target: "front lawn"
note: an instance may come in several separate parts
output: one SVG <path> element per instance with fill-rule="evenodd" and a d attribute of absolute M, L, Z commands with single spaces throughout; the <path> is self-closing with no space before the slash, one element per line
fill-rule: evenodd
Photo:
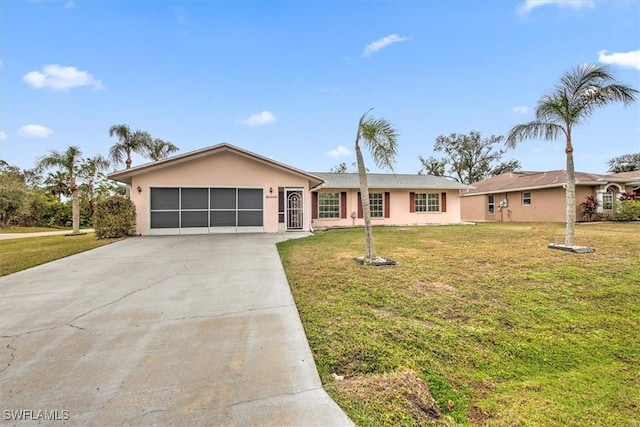
<path fill-rule="evenodd" d="M 55 227 L 39 227 L 35 226 L 31 227 L 15 226 L 10 226 L 8 227 L 0 227 L 0 234 L 5 233 L 28 233 L 45 232 L 56 231 L 67 230 L 71 231 L 71 228 Z"/>
<path fill-rule="evenodd" d="M 371 267 L 358 265 L 351 259 L 364 253 L 364 233 L 362 229 L 335 230 L 281 243 L 278 248 L 325 388 L 357 425 L 424 425 L 434 420 L 439 424 L 558 426 L 624 426 L 640 424 L 640 224 L 616 223 L 578 224 L 575 243 L 597 248 L 594 254 L 575 254 L 546 248 L 548 242 L 563 243 L 564 227 L 559 224 L 521 224 L 506 223 L 463 226 L 375 228 L 374 236 L 378 254 L 399 261 L 398 267 Z M 428 406 L 429 394 L 426 383 L 443 415 L 438 419 Z M 344 376 L 344 380 L 335 380 L 333 374 Z"/>
<path fill-rule="evenodd" d="M 93 232 L 81 235 L 75 236 L 58 235 L 41 237 L 32 237 L 16 239 L 7 239 L 0 240 L 0 276 L 3 276 L 61 258 L 111 243 L 119 239 L 108 239 L 98 240 Z"/>

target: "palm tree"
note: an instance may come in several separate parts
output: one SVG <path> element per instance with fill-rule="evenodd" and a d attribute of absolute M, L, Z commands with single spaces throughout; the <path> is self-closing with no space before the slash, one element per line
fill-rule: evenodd
<path fill-rule="evenodd" d="M 82 161 L 81 157 L 82 153 L 79 147 L 75 146 L 69 146 L 66 151 L 62 152 L 55 150 L 50 150 L 48 155 L 43 156 L 37 159 L 35 169 L 40 173 L 45 170 L 53 168 L 59 168 L 61 172 L 67 174 L 69 189 L 72 199 L 72 223 L 73 229 L 72 234 L 79 234 L 79 215 L 78 188 L 76 180 Z"/>
<path fill-rule="evenodd" d="M 100 177 L 100 174 L 108 169 L 110 164 L 108 160 L 101 155 L 95 155 L 95 156 L 85 159 L 80 166 L 78 173 L 78 178 L 82 183 L 80 186 L 87 199 L 90 210 L 90 217 L 93 217 L 93 213 L 95 212 L 95 206 L 94 193 L 96 180 Z"/>
<path fill-rule="evenodd" d="M 565 246 L 574 246 L 575 220 L 575 176 L 572 139 L 572 130 L 574 126 L 585 123 L 596 109 L 617 102 L 621 102 L 626 106 L 635 101 L 635 95 L 638 91 L 615 81 L 612 73 L 607 66 L 594 64 L 585 64 L 565 73 L 553 93 L 542 97 L 538 102 L 535 112 L 536 119 L 528 123 L 516 125 L 510 130 L 506 140 L 506 145 L 511 148 L 524 139 L 536 139 L 555 140 L 558 136 L 564 135 L 566 142 L 565 150 L 567 179 L 566 192 L 566 227 Z"/>
<path fill-rule="evenodd" d="M 133 133 L 127 124 L 120 124 L 118 125 L 113 125 L 109 130 L 110 137 L 117 136 L 119 141 L 110 148 L 109 155 L 111 161 L 116 165 L 125 163 L 127 170 L 131 167 L 132 162 L 131 157 L 131 153 L 137 153 L 144 156 L 147 155 L 152 139 L 149 133 L 144 131 L 137 130 Z"/>
<path fill-rule="evenodd" d="M 360 146 L 360 141 L 369 150 L 376 165 L 381 168 L 387 168 L 393 171 L 393 167 L 397 150 L 397 141 L 398 133 L 389 121 L 383 118 L 377 119 L 367 116 L 371 109 L 362 115 L 359 121 L 355 142 L 355 148 L 359 177 L 364 220 L 365 224 L 365 253 L 364 262 L 369 264 L 374 263 L 377 257 L 374 248 L 372 234 L 370 204 L 367 177 L 367 170 L 364 163 L 362 152 Z"/>
<path fill-rule="evenodd" d="M 56 197 L 59 203 L 63 202 L 62 201 L 62 196 L 66 196 L 70 195 L 69 191 L 68 178 L 68 174 L 61 170 L 59 170 L 54 173 L 49 173 L 44 182 L 46 186 L 46 190 Z"/>
<path fill-rule="evenodd" d="M 180 150 L 179 148 L 170 142 L 157 138 L 153 140 L 148 149 L 148 155 L 151 160 L 156 161 L 166 158 L 170 155 Z"/>

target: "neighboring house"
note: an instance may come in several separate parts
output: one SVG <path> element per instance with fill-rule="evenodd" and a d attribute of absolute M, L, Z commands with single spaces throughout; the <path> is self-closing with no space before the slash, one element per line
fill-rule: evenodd
<path fill-rule="evenodd" d="M 225 143 L 109 174 L 109 178 L 130 185 L 130 198 L 136 206 L 138 233 L 143 235 L 254 232 L 309 231 L 314 228 L 359 225 L 363 223 L 357 201 L 359 183 L 357 174 L 319 174 L 309 173 Z M 460 222 L 460 190 L 472 188 L 455 182 L 430 176 L 369 174 L 374 225 L 449 223 Z"/>
<path fill-rule="evenodd" d="M 432 224 L 448 224 L 461 222 L 460 209 L 460 191 L 473 188 L 449 179 L 426 175 L 380 174 L 368 173 L 367 177 L 369 190 L 370 207 L 373 225 L 409 225 Z M 324 183 L 312 190 L 312 219 L 314 228 L 357 226 L 364 224 L 359 181 L 359 175 L 355 173 L 314 173 L 314 175 L 323 178 Z"/>
<path fill-rule="evenodd" d="M 474 189 L 462 193 L 462 220 L 466 221 L 521 222 L 537 221 L 548 222 L 566 222 L 565 202 L 566 171 L 557 170 L 545 172 L 508 172 L 473 184 Z M 604 175 L 576 172 L 576 220 L 583 220 L 581 205 L 588 196 L 594 196 L 602 203 L 598 211 L 606 216 L 613 213 L 614 203 L 622 192 L 640 192 L 640 171 Z"/>

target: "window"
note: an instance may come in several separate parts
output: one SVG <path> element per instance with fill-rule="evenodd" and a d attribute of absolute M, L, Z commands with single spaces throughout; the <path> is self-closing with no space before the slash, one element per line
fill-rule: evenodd
<path fill-rule="evenodd" d="M 383 218 L 384 211 L 383 208 L 383 193 L 373 193 L 369 195 L 370 204 L 371 218 Z"/>
<path fill-rule="evenodd" d="M 495 212 L 495 196 L 493 195 L 488 195 L 487 198 L 488 213 L 490 214 L 494 214 Z"/>
<path fill-rule="evenodd" d="M 416 193 L 414 197 L 415 197 L 415 211 L 418 212 L 427 212 L 427 194 L 425 193 Z"/>
<path fill-rule="evenodd" d="M 435 194 L 429 193 L 431 194 L 427 194 L 427 208 L 428 212 L 439 212 L 440 210 L 440 198 L 439 194 Z"/>
<path fill-rule="evenodd" d="M 440 195 L 437 193 L 416 193 L 414 197 L 415 197 L 415 212 L 440 212 Z"/>
<path fill-rule="evenodd" d="M 530 206 L 531 204 L 531 193 L 529 192 L 523 192 L 522 195 L 522 205 L 525 206 Z"/>
<path fill-rule="evenodd" d="M 319 207 L 318 211 L 320 219 L 336 218 L 340 218 L 340 193 L 318 193 L 318 203 Z"/>
<path fill-rule="evenodd" d="M 613 208 L 614 193 L 612 188 L 609 188 L 603 195 L 602 205 L 604 210 L 612 210 Z"/>

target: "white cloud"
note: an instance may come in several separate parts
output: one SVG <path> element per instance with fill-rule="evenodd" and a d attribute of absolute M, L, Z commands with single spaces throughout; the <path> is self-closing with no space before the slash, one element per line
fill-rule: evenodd
<path fill-rule="evenodd" d="M 627 52 L 618 52 L 607 54 L 607 50 L 602 50 L 598 52 L 598 61 L 605 64 L 613 64 L 625 67 L 636 68 L 634 69 L 640 70 L 640 50 L 633 51 Z"/>
<path fill-rule="evenodd" d="M 526 106 L 520 106 L 514 107 L 512 111 L 517 114 L 524 115 L 528 113 L 529 111 L 529 107 L 525 105 Z"/>
<path fill-rule="evenodd" d="M 367 57 L 371 56 L 374 53 L 394 43 L 406 41 L 409 39 L 406 37 L 402 37 L 397 34 L 392 34 L 387 36 L 373 42 L 366 46 L 362 55 L 362 56 Z"/>
<path fill-rule="evenodd" d="M 18 135 L 22 137 L 26 137 L 45 138 L 49 136 L 53 133 L 53 130 L 43 126 L 34 124 L 30 124 L 22 127 L 18 130 Z"/>
<path fill-rule="evenodd" d="M 341 145 L 340 144 L 337 148 L 326 153 L 327 154 L 332 157 L 335 158 L 343 157 L 351 155 L 351 153 L 348 149 Z"/>
<path fill-rule="evenodd" d="M 269 111 L 264 111 L 251 115 L 250 117 L 242 121 L 242 123 L 248 126 L 260 126 L 275 122 L 277 118 L 274 114 Z"/>
<path fill-rule="evenodd" d="M 547 5 L 557 5 L 561 7 L 570 7 L 574 9 L 589 8 L 594 8 L 596 3 L 592 0 L 525 0 L 525 2 L 520 6 L 519 11 L 522 13 L 527 13 L 536 8 Z"/>
<path fill-rule="evenodd" d="M 75 67 L 66 67 L 55 64 L 43 66 L 42 72 L 36 71 L 30 72 L 23 76 L 23 81 L 29 85 L 37 89 L 43 88 L 58 91 L 65 91 L 75 87 L 90 86 L 96 89 L 103 89 L 102 82 L 93 77 L 89 72 L 77 70 Z"/>
<path fill-rule="evenodd" d="M 7 138 L 7 136 L 5 132 L 1 131 L 0 132 L 0 140 L 3 140 Z"/>

